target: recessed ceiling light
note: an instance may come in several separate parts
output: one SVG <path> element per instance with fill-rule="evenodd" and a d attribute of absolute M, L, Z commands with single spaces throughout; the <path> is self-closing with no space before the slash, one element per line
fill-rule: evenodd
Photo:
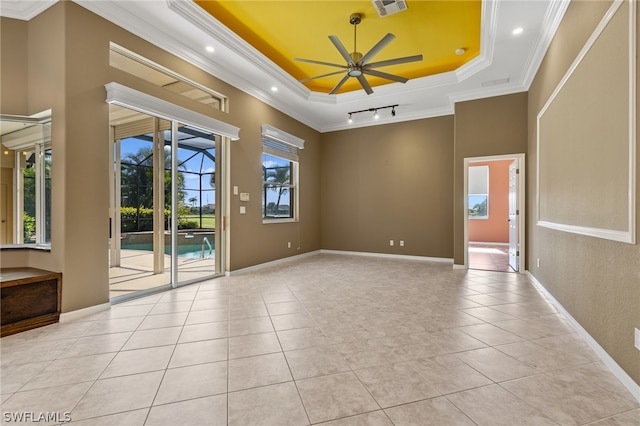
<path fill-rule="evenodd" d="M 455 52 L 456 54 L 457 55 L 461 55 L 465 53 L 466 49 L 462 48 L 458 48 L 458 50 L 457 48 Z"/>
<path fill-rule="evenodd" d="M 278 87 L 274 86 L 272 86 L 271 89 L 272 92 L 276 92 L 278 91 Z"/>
<path fill-rule="evenodd" d="M 206 48 L 206 52 L 207 51 L 211 53 L 215 51 L 214 47 L 210 46 L 206 46 L 205 50 Z"/>
<path fill-rule="evenodd" d="M 523 32 L 523 28 L 522 27 L 518 27 L 516 28 L 512 31 L 513 36 L 514 35 L 517 35 L 522 33 Z"/>

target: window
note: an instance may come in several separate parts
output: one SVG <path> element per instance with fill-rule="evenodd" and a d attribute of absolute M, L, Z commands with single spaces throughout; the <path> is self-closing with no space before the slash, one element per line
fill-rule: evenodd
<path fill-rule="evenodd" d="M 168 90 L 209 106 L 217 110 L 226 111 L 228 102 L 226 97 L 206 87 L 133 52 L 114 43 L 110 43 L 110 65 L 121 70 L 134 75 L 156 85 Z"/>
<path fill-rule="evenodd" d="M 488 205 L 489 189 L 489 167 L 485 165 L 486 166 L 470 166 L 468 169 L 468 215 L 469 219 L 488 219 L 489 215 Z"/>
<path fill-rule="evenodd" d="M 2 201 L 4 211 L 3 223 L 0 229 L 0 240 L 4 244 L 31 244 L 48 246 L 51 242 L 51 189 L 52 177 L 51 173 L 52 157 L 50 111 L 45 111 L 32 117 L 4 116 L 0 121 L 0 139 L 2 146 L 2 165 L 3 177 L 12 187 L 8 188 Z"/>
<path fill-rule="evenodd" d="M 263 183 L 262 200 L 263 222 L 291 221 L 298 219 L 298 171 L 299 163 L 298 150 L 303 148 L 303 140 L 267 125 L 262 125 L 262 134 L 263 149 L 262 160 L 262 179 Z"/>

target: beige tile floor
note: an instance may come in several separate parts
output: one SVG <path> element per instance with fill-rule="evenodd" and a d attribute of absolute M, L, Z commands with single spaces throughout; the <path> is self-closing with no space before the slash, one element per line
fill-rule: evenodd
<path fill-rule="evenodd" d="M 153 274 L 153 252 L 141 250 L 133 250 L 121 249 L 121 264 L 117 267 L 109 267 L 109 282 L 110 298 L 131 294 L 138 291 L 151 289 L 171 284 L 171 256 L 165 256 L 165 267 L 163 273 Z M 201 279 L 215 274 L 215 258 L 196 259 L 179 257 L 178 262 L 178 282 Z"/>
<path fill-rule="evenodd" d="M 323 423 L 334 425 L 640 425 L 640 405 L 603 365 L 570 325 L 522 274 L 454 270 L 447 264 L 350 256 L 319 255 L 255 272 L 213 280 L 115 305 L 111 310 L 72 322 L 52 325 L 1 339 L 2 424 L 9 424 L 6 413 L 70 413 L 73 425 L 301 425 Z"/>
<path fill-rule="evenodd" d="M 515 272 L 509 265 L 509 248 L 508 244 L 491 244 L 476 242 L 468 242 L 468 256 L 469 268 L 474 269 L 503 272 Z"/>

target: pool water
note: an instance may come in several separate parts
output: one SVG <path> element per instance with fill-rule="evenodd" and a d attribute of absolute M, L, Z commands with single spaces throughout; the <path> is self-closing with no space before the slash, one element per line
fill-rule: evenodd
<path fill-rule="evenodd" d="M 199 259 L 203 258 L 202 245 L 200 244 L 193 244 L 189 245 L 178 245 L 178 257 L 190 259 Z M 148 251 L 153 251 L 153 245 L 149 243 L 139 243 L 135 244 L 122 245 L 120 249 Z M 215 249 L 213 245 L 210 252 L 209 247 L 205 242 L 204 251 L 204 258 L 213 258 L 215 254 Z M 165 244 L 164 250 L 167 255 L 171 255 L 171 246 Z"/>

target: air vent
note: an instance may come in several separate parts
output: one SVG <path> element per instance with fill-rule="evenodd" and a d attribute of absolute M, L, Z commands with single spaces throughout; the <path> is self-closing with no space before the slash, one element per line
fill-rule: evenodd
<path fill-rule="evenodd" d="M 501 78 L 503 79 L 498 79 L 482 82 L 481 85 L 483 87 L 488 87 L 503 84 L 509 83 L 510 82 L 510 78 Z"/>
<path fill-rule="evenodd" d="M 406 1 L 402 0 L 372 0 L 373 3 L 380 17 L 383 17 L 403 11 L 407 9 Z"/>

